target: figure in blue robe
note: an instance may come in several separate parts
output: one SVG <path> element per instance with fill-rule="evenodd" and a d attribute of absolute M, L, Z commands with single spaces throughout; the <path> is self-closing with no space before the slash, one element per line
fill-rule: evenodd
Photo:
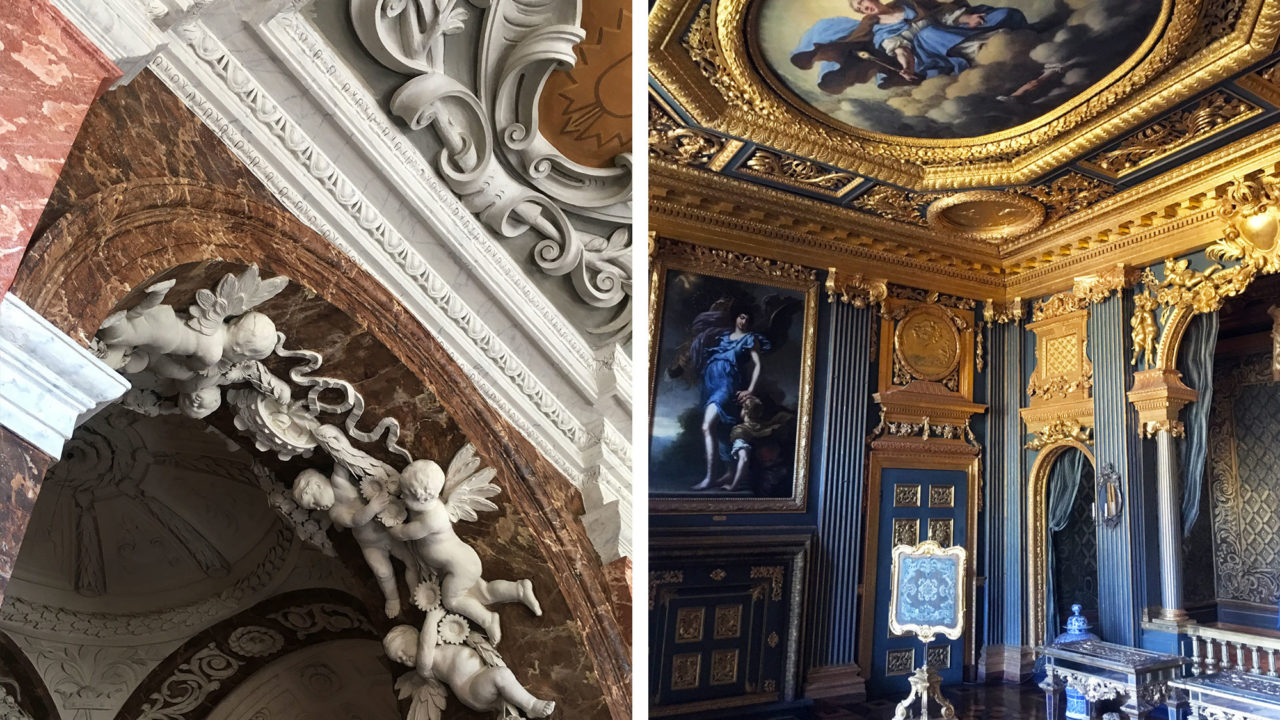
<path fill-rule="evenodd" d="M 863 14 L 860 19 L 837 17 L 822 19 L 807 31 L 791 55 L 792 64 L 801 69 L 809 69 L 819 62 L 819 88 L 827 93 L 840 94 L 850 86 L 875 80 L 879 87 L 914 85 L 932 76 L 957 74 L 973 65 L 980 49 L 996 31 L 1029 28 L 1023 12 L 1013 8 L 1000 8 L 984 5 L 971 6 L 959 0 L 944 5 L 936 0 L 903 0 L 891 7 L 877 0 L 850 0 L 851 9 Z"/>

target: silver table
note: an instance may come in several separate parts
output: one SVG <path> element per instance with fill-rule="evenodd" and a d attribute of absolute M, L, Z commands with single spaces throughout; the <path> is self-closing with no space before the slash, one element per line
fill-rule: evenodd
<path fill-rule="evenodd" d="M 1164 654 L 1095 640 L 1084 640 L 1045 647 L 1046 677 L 1041 686 L 1046 692 L 1046 705 L 1049 720 L 1057 720 L 1064 716 L 1064 689 L 1069 686 L 1085 697 L 1089 717 L 1097 717 L 1097 705 L 1104 701 L 1113 701 L 1123 715 L 1136 720 L 1145 719 L 1151 711 L 1161 704 L 1169 704 L 1171 718 L 1183 716 L 1185 704 L 1180 695 L 1170 699 L 1168 683 L 1182 677 L 1187 659 L 1177 655 Z"/>

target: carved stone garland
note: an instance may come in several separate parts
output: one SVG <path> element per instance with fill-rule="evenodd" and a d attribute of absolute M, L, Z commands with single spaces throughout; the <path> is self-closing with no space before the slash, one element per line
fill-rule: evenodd
<path fill-rule="evenodd" d="M 487 4 L 480 33 L 474 91 L 445 72 L 444 48 L 470 21 L 470 13 L 459 0 L 351 0 L 351 17 L 361 42 L 374 58 L 393 71 L 414 76 L 393 95 L 389 109 L 415 130 L 432 127 L 444 147 L 438 159 L 438 170 L 467 208 L 500 237 L 511 238 L 530 230 L 543 237 L 534 250 L 535 261 L 544 272 L 557 276 L 569 275 L 579 296 L 590 305 L 607 308 L 622 305 L 614 321 L 591 332 L 614 333 L 629 327 L 632 284 L 631 245 L 631 153 L 619 154 L 613 168 L 592 168 L 570 160 L 539 132 L 537 114 L 539 97 L 548 74 L 559 67 L 570 67 L 575 63 L 574 46 L 582 40 L 579 0 L 542 1 L 500 0 Z M 571 213 L 614 225 L 601 235 L 582 228 L 569 217 Z"/>
<path fill-rule="evenodd" d="M 227 274 L 213 290 L 201 290 L 185 314 L 162 302 L 175 281 L 154 284 L 136 307 L 109 316 L 95 338 L 94 350 L 106 363 L 130 376 L 134 386 L 122 403 L 146 414 L 181 413 L 194 418 L 206 417 L 227 400 L 235 407 L 235 427 L 253 439 L 258 451 L 273 452 L 282 460 L 311 455 L 317 447 L 333 459 L 330 474 L 304 469 L 293 482 L 295 511 L 313 513 L 313 522 L 293 523 L 307 541 L 328 525 L 350 530 L 383 592 L 387 617 L 400 616 L 402 607 L 391 557 L 401 562 L 414 605 L 426 615 L 420 629 L 400 624 L 387 635 L 383 644 L 390 659 L 414 668 L 395 683 L 401 698 L 411 698 L 410 718 L 440 718 L 449 690 L 464 704 L 476 710 L 498 712 L 503 718 L 544 717 L 553 712 L 553 702 L 535 698 L 523 688 L 494 647 L 502 639 L 498 616 L 489 605 L 519 601 L 537 616 L 542 612 L 529 580 L 485 580 L 480 556 L 452 529 L 455 522 L 477 520 L 478 513 L 498 509 L 490 498 L 500 493 L 491 468 L 483 468 L 471 444 L 463 447 L 444 470 L 432 460 L 415 459 L 398 443 L 399 423 L 386 416 L 369 433 L 355 429 L 364 409 L 364 399 L 347 381 L 310 375 L 323 363 L 320 354 L 304 350 L 287 350 L 271 319 L 253 309 L 285 289 L 288 278 L 261 279 L 255 265 L 237 275 Z M 351 441 L 382 442 L 389 451 L 408 462 L 400 471 L 354 446 Z M 272 374 L 261 361 L 272 355 L 305 361 L 289 373 L 292 384 Z M 320 422 L 321 413 L 345 415 L 344 427 Z M 337 390 L 343 397 L 339 404 L 321 401 L 320 392 Z M 385 7 L 405 9 L 405 3 L 390 0 Z M 309 389 L 303 399 L 294 399 L 295 390 Z M 271 503 L 280 509 L 287 503 L 277 496 Z"/>

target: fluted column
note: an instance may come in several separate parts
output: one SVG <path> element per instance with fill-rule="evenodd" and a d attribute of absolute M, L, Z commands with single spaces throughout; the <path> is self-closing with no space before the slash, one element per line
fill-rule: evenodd
<path fill-rule="evenodd" d="M 810 667 L 806 680 L 805 694 L 810 697 L 857 696 L 865 693 L 862 675 L 856 663 L 857 640 L 856 631 L 859 608 L 858 573 L 860 567 L 866 452 L 867 417 L 870 395 L 870 338 L 875 325 L 875 309 L 832 302 L 826 331 L 830 342 L 826 349 L 827 389 L 822 436 L 822 486 L 813 572 L 813 617 L 810 623 Z"/>
<path fill-rule="evenodd" d="M 1175 460 L 1173 434 L 1168 428 L 1157 431 L 1157 481 L 1161 584 L 1162 615 L 1165 619 L 1177 621 L 1186 619 L 1187 615 L 1183 608 L 1181 524 L 1181 496 Z"/>

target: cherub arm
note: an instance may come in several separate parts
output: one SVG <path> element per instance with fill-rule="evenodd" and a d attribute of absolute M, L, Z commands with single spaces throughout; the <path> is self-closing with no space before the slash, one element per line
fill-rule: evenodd
<path fill-rule="evenodd" d="M 427 536 L 429 533 L 429 528 L 425 519 L 417 519 L 409 522 L 393 526 L 388 529 L 388 533 L 395 539 L 405 541 L 417 540 Z"/>
<path fill-rule="evenodd" d="M 435 650 L 438 643 L 438 624 L 447 611 L 442 607 L 437 607 L 428 613 L 419 636 L 419 645 L 416 658 L 416 670 L 424 677 L 430 678 L 434 677 L 432 670 Z"/>
<path fill-rule="evenodd" d="M 391 497 L 385 493 L 375 497 L 366 504 L 363 504 L 360 509 L 354 514 L 353 519 L 354 526 L 359 527 L 369 523 L 390 504 Z"/>

